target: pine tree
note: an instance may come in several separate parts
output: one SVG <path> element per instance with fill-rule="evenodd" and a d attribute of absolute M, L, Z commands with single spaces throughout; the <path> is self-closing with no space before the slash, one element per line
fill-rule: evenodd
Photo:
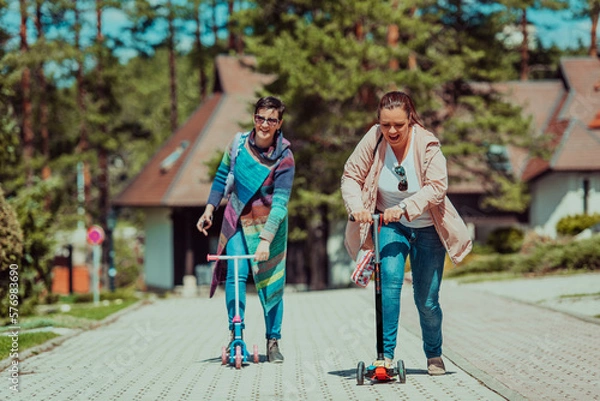
<path fill-rule="evenodd" d="M 598 55 L 597 29 L 600 16 L 600 0 L 573 0 L 574 4 L 571 9 L 575 19 L 589 18 L 591 21 L 590 36 L 590 44 L 588 53 L 590 57 L 597 57 Z"/>
<path fill-rule="evenodd" d="M 484 4 L 498 4 L 506 7 L 506 11 L 509 16 L 516 15 L 521 31 L 522 36 L 522 40 L 520 48 L 521 56 L 520 79 L 525 82 L 529 77 L 529 51 L 530 41 L 528 35 L 528 21 L 527 14 L 529 10 L 557 10 L 564 9 L 569 7 L 569 0 L 480 0 Z"/>
<path fill-rule="evenodd" d="M 449 156 L 459 160 L 467 157 L 486 162 L 486 143 L 503 143 L 524 135 L 528 124 L 519 117 L 519 108 L 508 105 L 493 94 L 479 95 L 469 85 L 470 81 L 492 81 L 506 78 L 510 65 L 501 55 L 503 48 L 495 39 L 499 22 L 465 2 L 409 1 L 287 1 L 262 0 L 235 16 L 242 27 L 252 27 L 253 35 L 244 39 L 249 53 L 256 55 L 262 71 L 274 74 L 279 78 L 265 90 L 281 96 L 290 108 L 283 127 L 292 143 L 297 163 L 294 197 L 289 209 L 294 222 L 290 238 L 306 240 L 306 256 L 312 288 L 322 288 L 327 282 L 326 241 L 330 230 L 329 222 L 333 216 L 343 217 L 338 185 L 344 162 L 357 142 L 375 120 L 375 113 L 379 97 L 389 90 L 398 89 L 408 92 L 414 99 L 427 127 L 439 135 Z"/>

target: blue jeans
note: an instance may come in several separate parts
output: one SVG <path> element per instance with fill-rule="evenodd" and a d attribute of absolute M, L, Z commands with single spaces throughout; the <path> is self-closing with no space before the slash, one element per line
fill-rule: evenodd
<path fill-rule="evenodd" d="M 267 339 L 280 339 L 283 313 L 283 299 L 267 313 L 263 308 Z M 228 260 L 227 276 L 225 284 L 226 305 L 228 313 L 229 330 L 233 330 L 233 319 L 235 315 L 235 275 L 234 260 Z M 247 259 L 238 259 L 239 299 L 239 306 L 240 316 L 242 323 L 242 330 L 245 326 L 246 285 L 247 280 L 250 273 L 250 261 Z M 230 238 L 226 246 L 226 255 L 244 255 L 248 254 L 247 246 L 240 226 L 238 226 L 236 233 Z"/>
<path fill-rule="evenodd" d="M 396 346 L 400 309 L 400 297 L 404 278 L 405 260 L 410 256 L 414 295 L 414 300 L 419 313 L 423 344 L 423 348 L 427 358 L 442 356 L 442 311 L 438 301 L 439 290 L 441 284 L 446 252 L 434 227 L 416 228 L 409 228 L 398 222 L 381 226 L 379 237 L 381 268 L 381 278 L 383 318 L 383 340 L 384 356 L 393 360 Z"/>

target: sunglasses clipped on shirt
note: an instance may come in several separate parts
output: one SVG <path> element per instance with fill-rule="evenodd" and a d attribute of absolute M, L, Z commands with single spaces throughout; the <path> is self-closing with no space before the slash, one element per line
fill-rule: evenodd
<path fill-rule="evenodd" d="M 403 166 L 395 163 L 393 172 L 399 176 L 398 190 L 401 191 L 406 191 L 408 188 L 408 183 L 406 174 L 405 170 Z"/>
<path fill-rule="evenodd" d="M 276 126 L 279 121 L 279 119 L 271 118 L 266 118 L 257 114 L 254 115 L 254 120 L 257 125 L 261 126 L 266 121 L 269 126 L 272 127 Z"/>

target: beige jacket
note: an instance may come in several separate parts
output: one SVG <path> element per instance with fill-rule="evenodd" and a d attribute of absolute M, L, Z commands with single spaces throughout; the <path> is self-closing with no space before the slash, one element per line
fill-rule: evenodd
<path fill-rule="evenodd" d="M 446 165 L 446 160 L 441 150 L 439 141 L 432 133 L 417 124 L 414 146 L 414 157 L 417 176 L 421 183 L 421 189 L 404 201 L 407 206 L 406 217 L 410 221 L 421 215 L 425 210 L 429 210 L 437 232 L 453 263 L 457 264 L 472 250 L 472 242 L 467 227 L 446 195 L 448 184 Z M 378 125 L 374 125 L 364 136 L 346 162 L 341 182 L 342 197 L 349 214 L 364 209 L 375 212 L 379 176 L 383 167 L 387 142 L 383 139 L 376 145 L 381 134 Z M 345 237 L 345 246 L 352 258 L 356 259 L 359 249 L 373 249 L 370 233 L 370 225 L 353 222 L 348 222 Z"/>

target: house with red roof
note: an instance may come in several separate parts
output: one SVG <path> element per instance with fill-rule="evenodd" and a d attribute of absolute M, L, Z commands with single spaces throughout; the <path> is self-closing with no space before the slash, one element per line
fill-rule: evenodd
<path fill-rule="evenodd" d="M 600 126 L 598 119 L 600 111 L 600 62 L 597 58 L 587 57 L 562 58 L 560 65 L 562 79 L 557 82 L 542 82 L 539 89 L 534 87 L 522 89 L 521 94 L 516 100 L 534 117 L 536 134 L 550 136 L 551 157 L 547 159 L 526 156 L 522 158 L 522 150 L 513 149 L 508 152 L 514 159 L 515 174 L 528 184 L 531 195 L 531 203 L 529 213 L 529 226 L 540 234 L 555 237 L 557 222 L 563 217 L 570 215 L 600 213 Z"/>
<path fill-rule="evenodd" d="M 600 213 L 600 60 L 590 57 L 568 57 L 560 60 L 561 80 L 515 81 L 492 84 L 493 88 L 503 94 L 509 100 L 521 106 L 525 115 L 531 117 L 533 138 L 549 142 L 550 158 L 534 157 L 528 150 L 511 146 L 504 149 L 510 172 L 528 185 L 531 201 L 525 225 L 543 236 L 556 237 L 556 225 L 560 219 L 568 215 Z"/>

